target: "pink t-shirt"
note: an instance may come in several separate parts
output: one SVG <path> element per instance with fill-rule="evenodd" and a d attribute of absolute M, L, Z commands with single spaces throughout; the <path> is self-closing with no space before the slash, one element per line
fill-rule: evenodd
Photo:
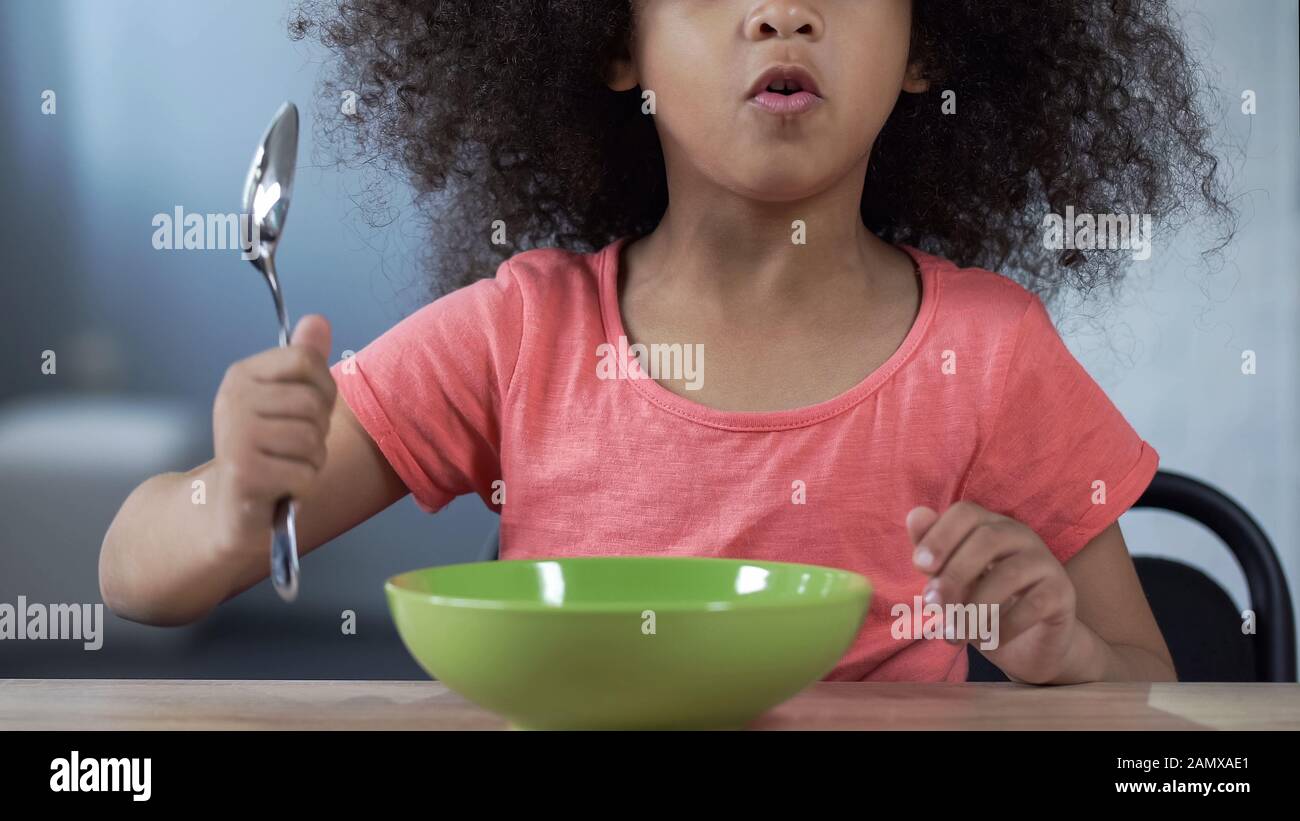
<path fill-rule="evenodd" d="M 730 412 L 707 408 L 648 379 L 598 376 L 603 342 L 617 349 L 624 332 L 617 293 L 621 239 L 590 255 L 549 248 L 521 253 L 503 263 L 495 274 L 420 308 L 356 354 L 351 374 L 340 361 L 331 369 L 342 396 L 424 510 L 434 513 L 460 494 L 476 493 L 501 516 L 501 559 L 629 555 L 711 556 L 791 561 L 849 569 L 867 576 L 874 589 L 868 617 L 852 646 L 827 680 L 965 680 L 966 652 L 939 639 L 891 635 L 895 604 L 912 606 L 928 578 L 913 567 L 904 516 L 917 504 L 942 511 L 964 498 L 1029 525 L 1064 563 L 1136 502 L 1157 470 L 1158 458 L 1066 348 L 1038 297 L 1008 278 L 981 269 L 960 269 L 947 260 L 904 246 L 918 266 L 923 286 L 919 316 L 899 349 L 870 376 L 838 397 L 805 408 L 772 412 Z M 505 505 L 492 503 L 496 480 L 504 480 Z M 629 373 L 646 375 L 629 352 Z"/>

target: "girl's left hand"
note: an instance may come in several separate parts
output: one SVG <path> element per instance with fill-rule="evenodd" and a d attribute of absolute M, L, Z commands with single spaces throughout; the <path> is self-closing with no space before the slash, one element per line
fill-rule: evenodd
<path fill-rule="evenodd" d="M 1031 683 L 1049 683 L 1065 674 L 1075 642 L 1081 639 L 1077 618 L 1075 589 L 1063 566 L 1034 531 L 1016 520 L 989 511 L 967 500 L 952 504 L 942 515 L 927 507 L 916 507 L 907 515 L 906 526 L 914 546 L 914 566 L 932 577 L 922 594 L 926 605 L 969 604 L 996 606 L 996 648 L 980 651 L 1011 679 Z M 967 632 L 965 637 L 979 645 L 978 637 Z"/>

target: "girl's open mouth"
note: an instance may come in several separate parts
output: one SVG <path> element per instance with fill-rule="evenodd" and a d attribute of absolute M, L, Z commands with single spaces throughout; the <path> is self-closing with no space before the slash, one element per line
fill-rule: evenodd
<path fill-rule="evenodd" d="M 788 115 L 799 114 L 810 110 L 824 101 L 811 74 L 802 66 L 774 66 L 763 72 L 751 87 L 749 101 L 761 109 L 775 114 Z"/>

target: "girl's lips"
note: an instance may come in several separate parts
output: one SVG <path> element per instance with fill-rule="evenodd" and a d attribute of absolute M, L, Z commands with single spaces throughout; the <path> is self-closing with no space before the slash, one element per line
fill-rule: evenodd
<path fill-rule="evenodd" d="M 760 109 L 774 114 L 787 115 L 795 115 L 809 111 L 823 102 L 822 98 L 804 89 L 788 95 L 771 91 L 763 90 L 751 98 L 750 102 Z"/>

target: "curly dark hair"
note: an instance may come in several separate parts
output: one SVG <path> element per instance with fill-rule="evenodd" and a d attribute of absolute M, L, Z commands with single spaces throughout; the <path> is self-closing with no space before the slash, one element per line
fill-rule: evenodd
<path fill-rule="evenodd" d="M 911 60 L 920 61 L 931 90 L 902 95 L 873 147 L 861 207 L 864 224 L 886 241 L 910 244 L 965 265 L 1006 273 L 1050 302 L 1063 286 L 1085 293 L 1123 278 L 1129 251 L 1058 251 L 1044 248 L 1042 221 L 1046 213 L 1147 213 L 1166 232 L 1180 216 L 1203 215 L 1218 225 L 1217 242 L 1202 254 L 1220 252 L 1236 231 L 1236 212 L 1224 192 L 1201 95 L 1212 86 L 1190 56 L 1165 0 L 914 0 Z M 338 160 L 405 172 L 431 228 L 428 261 L 435 296 L 491 274 L 503 258 L 528 248 L 555 245 L 590 252 L 619 237 L 652 232 L 665 211 L 668 195 L 661 147 L 652 119 L 641 112 L 641 91 L 613 92 L 604 83 L 604 69 L 627 45 L 635 23 L 632 3 L 579 0 L 301 0 L 289 16 L 291 37 L 315 37 L 338 56 L 334 71 L 322 78 L 320 94 L 334 113 L 345 90 L 355 93 L 356 115 L 324 117 L 325 142 L 340 149 Z M 508 225 L 507 244 L 493 244 L 489 238 L 495 219 Z M 941 112 L 944 91 L 955 91 L 956 114 Z"/>

